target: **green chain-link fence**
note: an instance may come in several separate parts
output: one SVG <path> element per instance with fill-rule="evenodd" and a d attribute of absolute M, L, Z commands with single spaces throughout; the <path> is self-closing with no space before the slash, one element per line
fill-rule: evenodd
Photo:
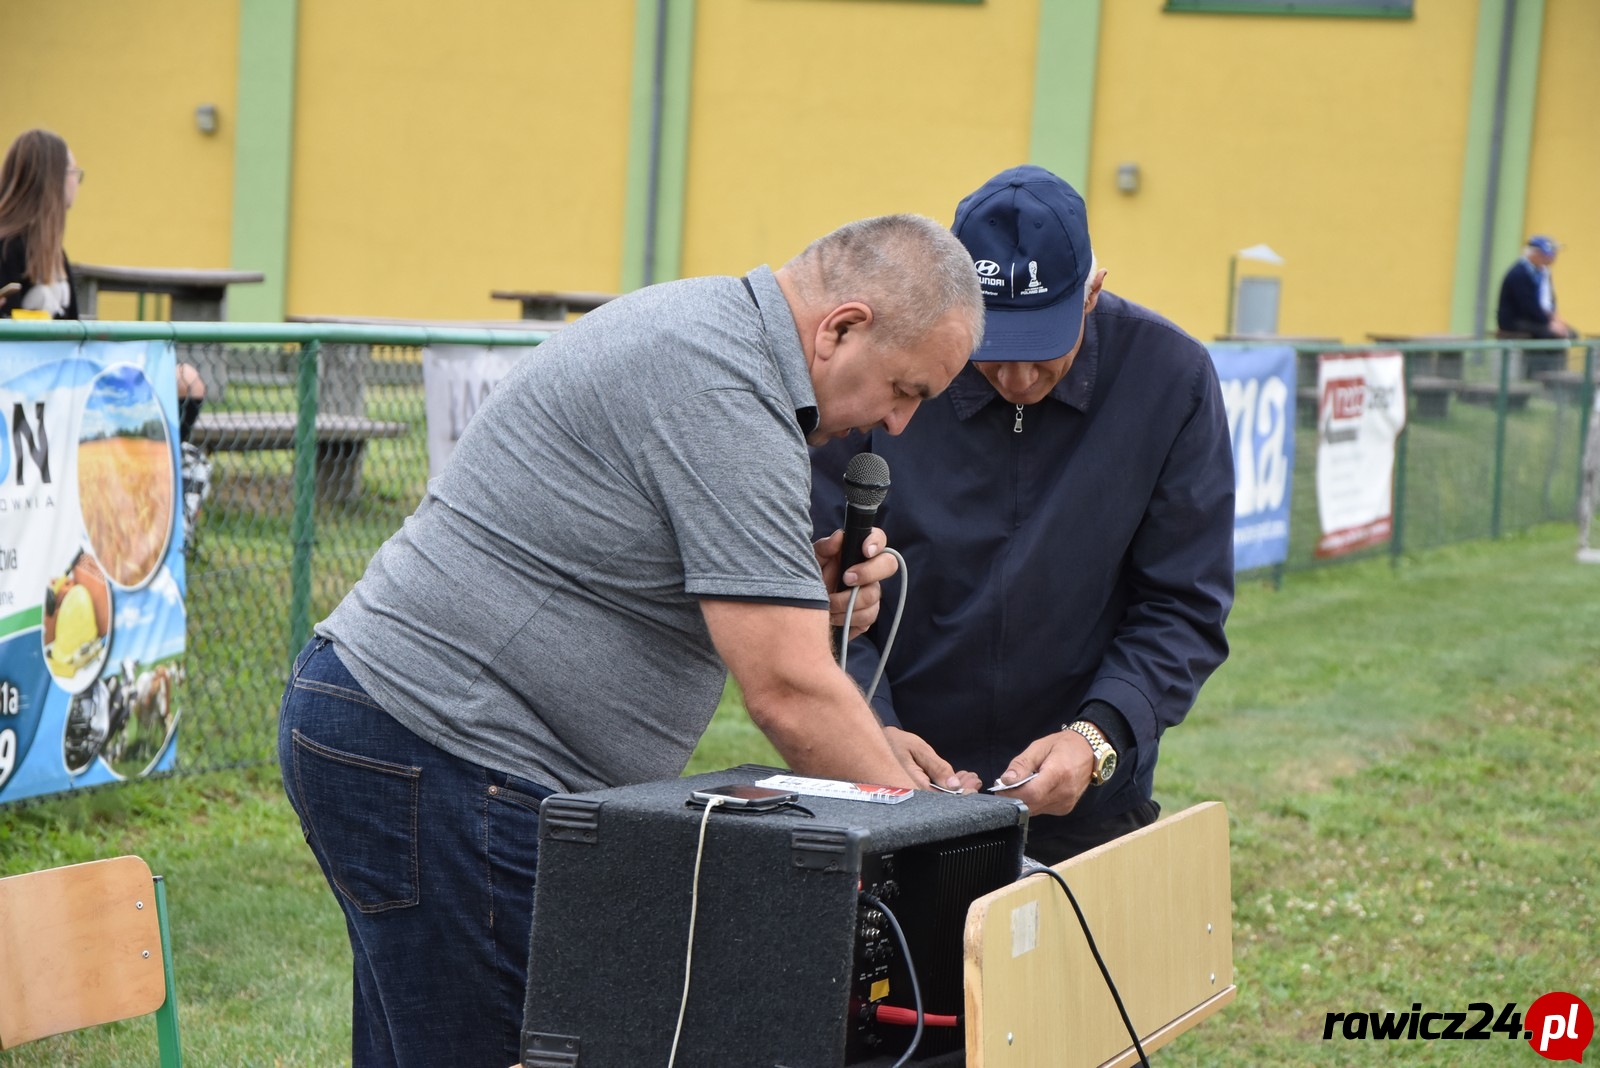
<path fill-rule="evenodd" d="M 196 365 L 209 390 L 191 439 L 205 456 L 190 478 L 209 482 L 188 552 L 188 647 L 185 683 L 175 695 L 183 714 L 178 769 L 187 773 L 275 760 L 275 718 L 289 664 L 315 621 L 330 611 L 361 574 L 372 554 L 414 509 L 424 492 L 429 469 L 421 355 L 427 344 L 530 345 L 542 336 L 521 331 L 435 330 L 336 326 L 62 322 L 0 324 L 0 340 L 172 339 L 180 361 Z M 1340 559 L 1422 549 L 1575 516 L 1582 442 L 1593 392 L 1595 351 L 1586 352 L 1579 371 L 1538 379 L 1528 377 L 1551 343 L 1463 343 L 1445 353 L 1420 345 L 1385 346 L 1406 351 L 1411 416 L 1397 455 L 1395 538 L 1391 546 Z M 1290 571 L 1320 564 L 1311 551 L 1318 534 L 1316 498 L 1315 356 L 1331 346 L 1300 349 L 1300 401 L 1291 521 Z M 1547 370 L 1567 367 L 1563 350 Z"/>
<path fill-rule="evenodd" d="M 189 628 L 188 715 L 181 760 L 185 769 L 209 768 L 272 758 L 276 708 L 293 654 L 309 635 L 311 623 L 328 613 L 364 570 L 367 560 L 421 500 L 429 472 L 420 347 L 312 342 L 302 346 L 252 347 L 213 343 L 178 346 L 178 360 L 198 366 L 207 385 L 207 401 L 191 435 L 207 484 L 187 556 Z M 317 431 L 303 442 L 305 427 Z"/>
<path fill-rule="evenodd" d="M 172 694 L 181 716 L 177 770 L 190 772 L 274 761 L 277 708 L 292 660 L 316 620 L 327 614 L 360 576 L 373 553 L 416 507 L 425 491 L 429 465 L 421 356 L 427 344 L 528 346 L 546 335 L 523 330 L 462 330 L 171 323 L 16 323 L 0 323 L 0 341 L 173 339 L 178 361 L 197 368 L 207 395 L 184 455 L 186 507 L 199 501 L 186 551 L 188 631 L 183 683 Z"/>
<path fill-rule="evenodd" d="M 1594 391 L 1597 340 L 1571 346 L 1549 341 L 1458 341 L 1443 349 L 1427 342 L 1374 346 L 1310 345 L 1298 347 L 1298 406 L 1288 559 L 1281 570 L 1291 572 L 1385 554 L 1393 556 L 1466 540 L 1489 538 L 1549 521 L 1572 521 L 1576 518 L 1582 453 Z M 1408 407 L 1407 424 L 1397 443 L 1394 489 L 1394 535 L 1387 545 L 1324 560 L 1313 555 L 1320 532 L 1316 493 L 1317 439 L 1317 359 L 1321 352 L 1401 351 L 1405 357 Z"/>

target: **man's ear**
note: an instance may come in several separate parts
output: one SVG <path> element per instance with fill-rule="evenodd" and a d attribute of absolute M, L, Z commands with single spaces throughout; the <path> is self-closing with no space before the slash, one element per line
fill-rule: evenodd
<path fill-rule="evenodd" d="M 1086 315 L 1093 311 L 1096 305 L 1108 271 L 1103 268 L 1098 270 L 1089 283 L 1089 291 L 1085 303 L 1084 313 Z"/>
<path fill-rule="evenodd" d="M 863 329 L 872 323 L 874 316 L 871 307 L 862 302 L 854 301 L 839 305 L 826 314 L 818 325 L 815 337 L 816 357 L 825 361 L 830 358 L 851 332 Z"/>

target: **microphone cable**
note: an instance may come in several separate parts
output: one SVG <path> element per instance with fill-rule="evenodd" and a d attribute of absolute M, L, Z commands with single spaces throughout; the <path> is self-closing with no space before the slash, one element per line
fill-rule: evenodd
<path fill-rule="evenodd" d="M 908 1047 L 891 1068 L 901 1068 L 905 1065 L 916 1050 L 924 1031 L 924 1008 L 919 984 L 907 941 L 902 929 L 893 913 L 879 898 L 867 891 L 859 891 L 858 899 L 879 911 L 885 916 L 894 932 L 900 947 L 911 983 L 916 1020 L 914 1034 Z"/>
<path fill-rule="evenodd" d="M 889 654 L 893 647 L 906 604 L 909 582 L 909 567 L 903 555 L 893 548 L 886 546 L 883 551 L 897 559 L 900 578 L 899 598 L 888 635 L 879 656 L 877 668 L 865 693 L 865 699 L 870 703 L 883 675 Z M 852 588 L 841 629 L 844 636 L 840 643 L 839 665 L 842 671 L 847 666 L 850 624 L 861 586 Z"/>
<path fill-rule="evenodd" d="M 1023 860 L 1023 872 L 1018 878 L 1025 878 L 1034 874 L 1047 874 L 1058 884 L 1065 894 L 1076 916 L 1089 948 L 1107 987 L 1111 994 L 1143 1068 L 1149 1068 L 1148 1058 L 1096 943 L 1082 910 L 1066 880 L 1054 869 L 1024 855 Z"/>

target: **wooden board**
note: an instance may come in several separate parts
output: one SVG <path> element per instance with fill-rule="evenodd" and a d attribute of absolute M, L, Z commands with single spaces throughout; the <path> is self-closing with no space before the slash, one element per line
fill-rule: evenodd
<path fill-rule="evenodd" d="M 151 871 L 141 858 L 128 856 L 0 879 L 0 1050 L 47 1036 L 154 1012 L 165 1002 L 165 981 L 159 923 Z"/>
<path fill-rule="evenodd" d="M 1054 867 L 1071 886 L 1147 1052 L 1166 1043 L 1225 1005 L 1234 997 L 1227 811 L 1221 803 L 1200 804 Z M 1136 1063 L 1129 1038 L 1064 892 L 1051 878 L 1038 874 L 976 900 L 969 910 L 965 938 L 967 1068 L 1067 1068 Z"/>

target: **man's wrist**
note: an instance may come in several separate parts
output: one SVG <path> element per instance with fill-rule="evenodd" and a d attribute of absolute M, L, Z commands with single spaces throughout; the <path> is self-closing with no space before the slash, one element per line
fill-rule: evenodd
<path fill-rule="evenodd" d="M 1080 720 L 1092 723 L 1099 728 L 1123 762 L 1125 772 L 1136 742 L 1131 726 L 1119 710 L 1105 701 L 1091 700 L 1082 706 L 1071 720 Z"/>
<path fill-rule="evenodd" d="M 1076 733 L 1085 739 L 1091 749 L 1093 762 L 1090 781 L 1090 786 L 1100 786 L 1112 778 L 1116 770 L 1118 755 L 1104 735 L 1096 725 L 1086 720 L 1079 719 L 1067 724 L 1062 730 Z"/>

